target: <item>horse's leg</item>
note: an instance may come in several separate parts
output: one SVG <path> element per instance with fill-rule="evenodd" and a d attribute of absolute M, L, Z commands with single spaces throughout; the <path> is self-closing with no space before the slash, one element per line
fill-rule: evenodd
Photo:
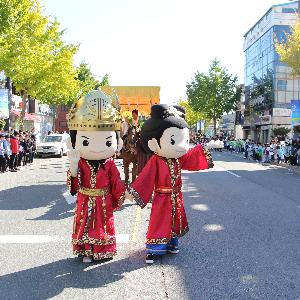
<path fill-rule="evenodd" d="M 132 165 L 133 163 L 132 172 L 132 182 L 136 179 L 137 173 L 137 155 L 133 154 L 132 157 Z"/>
<path fill-rule="evenodd" d="M 125 183 L 129 183 L 129 166 L 130 162 L 126 154 L 124 152 L 123 163 L 124 169 L 125 179 Z"/>

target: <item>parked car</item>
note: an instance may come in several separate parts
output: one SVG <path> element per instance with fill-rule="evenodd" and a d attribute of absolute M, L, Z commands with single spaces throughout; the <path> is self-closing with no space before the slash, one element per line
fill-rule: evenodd
<path fill-rule="evenodd" d="M 67 146 L 66 141 L 69 137 L 69 135 L 67 134 L 50 134 L 45 137 L 42 142 L 37 145 L 36 152 L 37 157 L 48 156 L 56 156 L 61 157 L 67 153 Z"/>

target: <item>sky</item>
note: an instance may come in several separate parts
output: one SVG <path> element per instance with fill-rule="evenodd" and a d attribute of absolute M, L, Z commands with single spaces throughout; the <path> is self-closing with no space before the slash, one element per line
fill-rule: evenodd
<path fill-rule="evenodd" d="M 63 41 L 70 43 L 81 44 L 74 61 L 77 65 L 83 60 L 89 64 L 94 74 L 100 77 L 108 72 L 110 85 L 132 86 L 161 86 L 161 103 L 171 103 L 186 99 L 186 83 L 192 79 L 196 71 L 207 73 L 211 60 L 218 58 L 231 74 L 237 75 L 241 84 L 244 80 L 244 67 L 243 36 L 267 11 L 272 5 L 289 2 L 286 0 L 218 0 L 212 1 L 201 0 L 41 0 L 46 15 L 57 18 L 61 25 L 61 29 L 66 29 Z"/>

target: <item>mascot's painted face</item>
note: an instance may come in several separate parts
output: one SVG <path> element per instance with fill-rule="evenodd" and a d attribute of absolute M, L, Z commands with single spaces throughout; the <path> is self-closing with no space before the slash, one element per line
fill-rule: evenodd
<path fill-rule="evenodd" d="M 184 155 L 188 151 L 189 147 L 189 129 L 187 128 L 182 129 L 175 127 L 170 127 L 165 130 L 160 140 L 160 147 L 158 141 L 154 138 L 148 141 L 148 145 L 151 150 L 159 155 L 159 156 L 167 158 L 178 158 Z"/>
<path fill-rule="evenodd" d="M 121 139 L 117 140 L 117 136 L 115 131 L 77 131 L 75 149 L 79 151 L 82 158 L 89 160 L 99 160 L 106 159 L 114 155 L 116 151 L 120 151 L 123 144 Z"/>

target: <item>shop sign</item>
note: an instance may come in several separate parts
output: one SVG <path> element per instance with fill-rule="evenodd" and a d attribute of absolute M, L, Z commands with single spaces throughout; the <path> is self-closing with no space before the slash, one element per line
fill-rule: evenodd
<path fill-rule="evenodd" d="M 290 117 L 291 115 L 291 109 L 281 108 L 273 108 L 273 117 Z"/>
<path fill-rule="evenodd" d="M 291 100 L 291 112 L 292 126 L 299 126 L 300 124 L 300 100 Z"/>
<path fill-rule="evenodd" d="M 7 89 L 0 89 L 0 117 L 1 119 L 5 119 L 9 118 L 9 90 Z"/>

